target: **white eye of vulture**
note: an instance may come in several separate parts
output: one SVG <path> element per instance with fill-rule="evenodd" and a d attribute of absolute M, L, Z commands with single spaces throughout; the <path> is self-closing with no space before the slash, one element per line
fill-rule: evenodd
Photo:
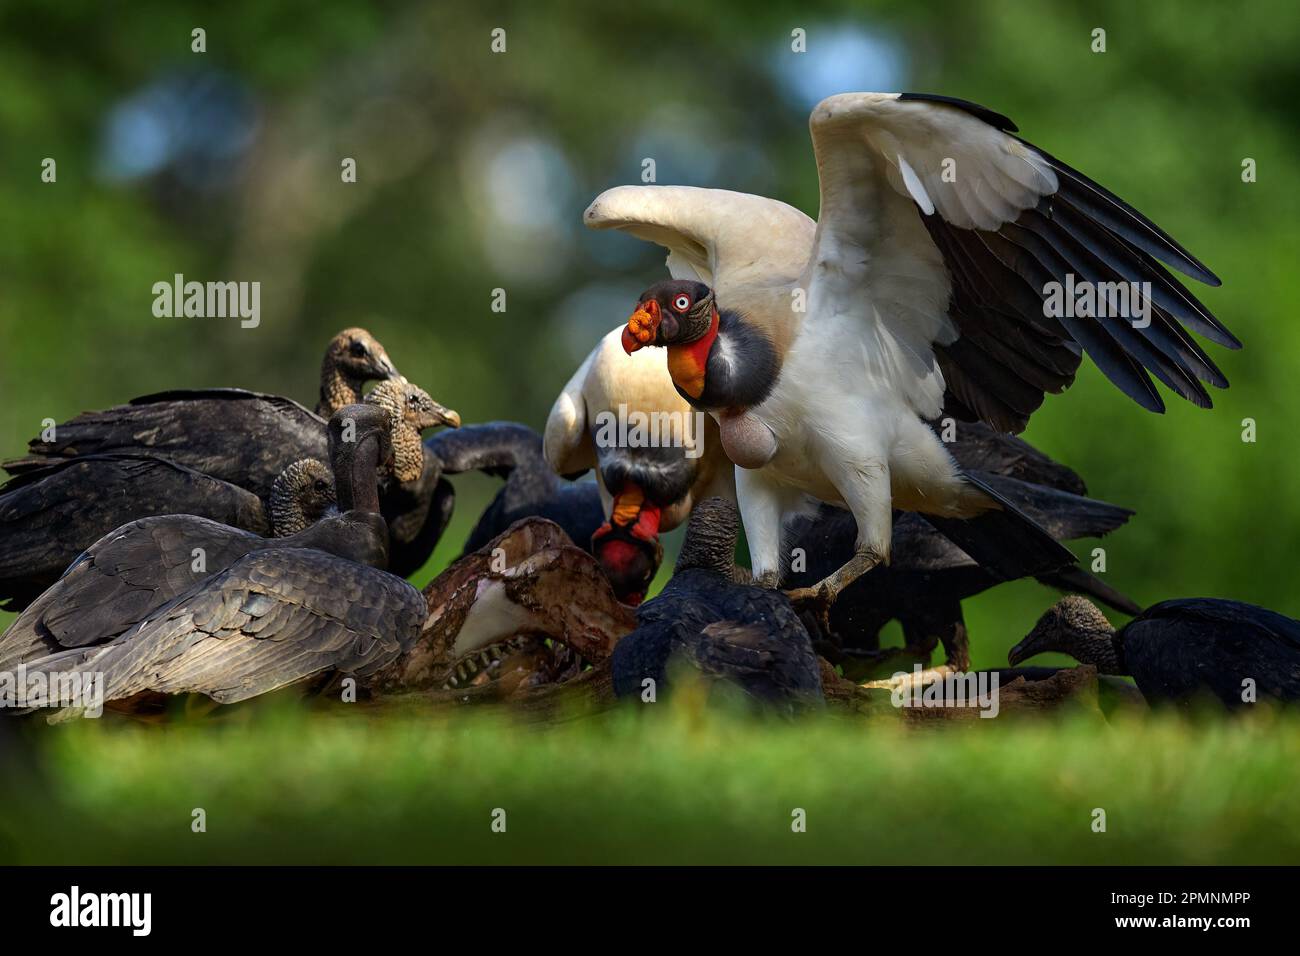
<path fill-rule="evenodd" d="M 849 93 L 830 97 L 815 107 L 809 123 L 822 192 L 818 222 L 780 202 L 728 191 L 666 186 L 623 186 L 603 192 L 584 213 L 587 226 L 623 230 L 666 247 L 671 276 L 712 286 L 719 315 L 710 328 L 658 326 L 660 312 L 638 306 L 624 339 L 627 350 L 667 345 L 668 366 L 680 393 L 718 419 L 723 446 L 736 463 L 740 506 L 756 575 L 773 584 L 781 564 L 781 521 L 806 493 L 850 508 L 858 524 L 858 555 L 815 591 L 822 601 L 888 554 L 892 506 L 960 519 L 996 511 L 1032 545 L 1035 531 L 959 469 L 926 423 L 946 413 L 1019 432 L 1047 394 L 1069 386 L 1085 351 L 1119 388 L 1150 411 L 1165 407 L 1148 373 L 1197 406 L 1211 405 L 1203 382 L 1226 388 L 1227 380 L 1186 330 L 1233 349 L 1241 344 L 1160 262 L 1202 282 L 1218 286 L 1218 278 L 1150 220 L 1096 183 L 1019 137 L 1008 118 L 965 101 L 922 94 Z M 1052 551 L 1040 537 L 1038 559 L 1048 560 Z"/>

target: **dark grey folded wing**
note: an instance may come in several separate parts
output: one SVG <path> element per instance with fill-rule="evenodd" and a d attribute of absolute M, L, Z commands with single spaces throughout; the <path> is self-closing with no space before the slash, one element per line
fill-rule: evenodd
<path fill-rule="evenodd" d="M 3 463 L 5 468 L 15 475 L 64 458 L 97 454 L 143 454 L 161 456 L 182 465 L 245 488 L 265 499 L 282 468 L 301 458 L 328 459 L 325 423 L 317 415 L 290 399 L 235 389 L 172 390 L 137 398 L 127 404 L 82 414 L 56 427 L 54 441 L 32 440 L 26 457 Z"/>
<path fill-rule="evenodd" d="M 331 671 L 363 677 L 394 659 L 417 640 L 426 612 L 420 592 L 392 575 L 311 549 L 276 549 L 253 552 L 207 582 L 172 601 L 115 642 L 96 648 L 53 655 L 28 668 L 103 673 L 105 701 L 120 700 L 144 691 L 203 694 L 225 704 L 246 699 Z"/>
<path fill-rule="evenodd" d="M 990 473 L 1050 487 L 1078 495 L 1087 495 L 1086 483 L 1073 469 L 1053 459 L 1017 436 L 997 431 L 982 422 L 956 422 L 955 440 L 945 442 L 945 446 L 963 470 Z M 934 428 L 943 437 L 943 423 L 935 423 Z"/>
<path fill-rule="evenodd" d="M 108 533 L 90 547 L 0 635 L 0 671 L 69 648 L 84 647 L 113 640 L 165 604 L 240 558 L 265 540 L 255 534 L 192 515 L 167 515 L 136 520 Z"/>
<path fill-rule="evenodd" d="M 20 610 L 53 584 L 83 551 L 106 534 L 135 519 L 157 515 L 194 514 L 262 535 L 270 531 L 262 503 L 255 495 L 235 485 L 166 460 L 149 456 L 93 455 L 73 459 L 22 474 L 0 488 L 0 600 L 8 600 L 6 610 Z"/>
<path fill-rule="evenodd" d="M 456 474 L 478 470 L 499 477 L 507 477 L 513 469 L 524 463 L 542 461 L 542 436 L 528 426 L 515 422 L 497 421 L 445 430 L 425 440 L 424 445 L 441 460 L 444 474 Z"/>

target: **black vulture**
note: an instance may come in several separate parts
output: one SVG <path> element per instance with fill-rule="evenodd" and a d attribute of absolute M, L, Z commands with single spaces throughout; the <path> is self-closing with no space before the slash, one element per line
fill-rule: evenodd
<path fill-rule="evenodd" d="M 156 437 L 173 430 L 178 443 L 188 427 L 211 428 L 207 438 L 188 434 L 184 454 L 194 465 L 172 458 L 170 441 L 157 446 L 158 454 L 97 453 L 62 459 L 20 473 L 0 489 L 0 596 L 6 610 L 20 610 L 51 585 L 79 554 L 110 531 L 133 520 L 156 515 L 191 514 L 262 535 L 273 529 L 269 509 L 275 481 L 263 482 L 263 472 L 274 465 L 280 474 L 298 460 L 328 457 L 327 423 L 295 405 L 303 427 L 290 433 L 270 428 L 242 435 L 237 428 L 257 422 L 283 425 L 290 418 L 234 415 L 220 426 L 226 410 L 266 411 L 265 401 L 223 400 L 206 411 L 214 420 L 209 426 L 191 418 L 207 401 L 195 399 L 167 407 L 180 416 L 167 425 L 168 414 L 160 404 L 160 419 L 134 422 Z M 395 464 L 385 482 L 385 516 L 397 527 L 394 536 L 401 543 L 406 527 L 423 523 L 432 495 L 413 494 L 421 477 L 420 430 L 442 424 L 458 424 L 459 416 L 430 399 L 426 392 L 401 378 L 377 384 L 367 400 L 394 415 L 391 433 Z M 248 480 L 238 478 L 240 467 L 249 467 Z M 216 473 L 200 470 L 193 465 L 211 466 Z"/>
<path fill-rule="evenodd" d="M 350 457 L 349 467 L 336 475 L 338 499 L 345 525 L 340 535 L 355 552 L 346 557 L 307 547 L 257 549 L 148 614 L 140 623 L 109 643 L 63 651 L 26 664 L 27 675 L 101 674 L 103 701 L 127 707 L 154 694 L 200 693 L 220 703 L 236 702 L 288 686 L 336 674 L 366 678 L 416 642 L 426 613 L 422 595 L 402 579 L 351 559 L 362 554 L 381 561 L 387 541 L 387 527 L 378 513 L 377 468 L 387 455 L 387 418 L 364 406 L 348 406 L 331 420 L 332 458 Z M 348 418 L 357 424 L 352 435 L 346 432 Z"/>
<path fill-rule="evenodd" d="M 454 492 L 442 475 L 442 465 L 422 444 L 420 432 L 441 425 L 457 428 L 462 424 L 459 414 L 432 400 L 428 393 L 404 380 L 379 383 L 367 396 L 366 403 L 384 408 L 392 418 L 393 467 L 381 477 L 380 492 L 381 512 L 389 526 L 390 546 L 389 571 L 404 578 L 418 570 L 428 560 L 450 519 L 454 503 Z"/>
<path fill-rule="evenodd" d="M 327 467 L 311 458 L 288 463 L 271 488 L 265 502 L 238 486 L 152 455 L 88 455 L 28 471 L 10 480 L 0 491 L 0 599 L 8 598 L 4 610 L 21 610 L 53 584 L 90 544 L 136 516 L 179 514 L 203 515 L 218 523 L 245 529 L 253 534 L 283 536 L 303 530 L 333 504 L 333 483 Z"/>
<path fill-rule="evenodd" d="M 113 640 L 164 605 L 254 551 L 279 548 L 314 548 L 380 568 L 386 563 L 386 537 L 374 528 L 374 516 L 362 511 L 325 515 L 335 504 L 335 481 L 321 463 L 306 459 L 289 467 L 273 489 L 273 509 L 286 536 L 269 540 L 245 529 L 191 514 L 173 513 L 139 519 L 109 532 L 93 544 L 0 635 L 0 670 L 71 648 L 87 647 Z M 346 414 L 359 413 L 351 419 L 357 432 L 378 431 L 386 447 L 391 423 L 382 409 L 353 405 Z M 337 441 L 331 447 L 334 474 L 345 475 L 353 468 L 357 443 Z M 342 429 L 344 414 L 331 419 L 330 429 Z"/>
<path fill-rule="evenodd" d="M 290 462 L 306 458 L 327 459 L 325 422 L 338 407 L 360 402 L 363 382 L 400 377 L 382 346 L 364 329 L 348 329 L 333 338 L 327 347 L 321 369 L 321 397 L 315 414 L 289 398 L 230 388 L 171 390 L 137 398 L 124 405 L 82 414 L 54 427 L 50 441 L 39 438 L 29 441 L 27 456 L 2 463 L 9 474 L 19 474 L 60 461 L 92 455 L 147 455 L 160 457 L 211 477 L 230 482 L 265 500 L 275 479 Z"/>
<path fill-rule="evenodd" d="M 183 514 L 206 516 L 221 525 L 241 528 L 255 536 L 271 533 L 270 519 L 261 499 L 241 487 L 164 459 L 143 455 L 90 455 L 24 472 L 0 488 L 0 600 L 5 610 L 20 611 L 54 583 L 88 546 L 136 517 Z"/>
<path fill-rule="evenodd" d="M 623 637 L 615 647 L 611 660 L 614 693 L 621 697 L 641 697 L 652 679 L 656 697 L 670 691 L 674 663 L 689 667 L 709 681 L 723 680 L 739 687 L 751 702 L 789 714 L 822 704 L 821 668 L 804 625 L 785 594 L 737 581 L 734 559 L 740 521 L 734 504 L 717 496 L 698 502 L 689 519 L 686 537 L 672 576 L 663 591 L 637 609 L 637 629 Z"/>
<path fill-rule="evenodd" d="M 1081 596 L 1071 595 L 1060 600 L 1041 617 L 1029 634 L 1009 651 L 1008 660 L 1013 666 L 1041 652 L 1059 652 L 1096 667 L 1100 674 L 1130 675 L 1149 702 L 1187 703 L 1211 694 L 1230 709 L 1239 709 L 1258 700 L 1300 701 L 1300 621 L 1258 606 L 1231 600 L 1207 598 L 1173 599 L 1151 606 L 1116 630 L 1096 606 Z"/>

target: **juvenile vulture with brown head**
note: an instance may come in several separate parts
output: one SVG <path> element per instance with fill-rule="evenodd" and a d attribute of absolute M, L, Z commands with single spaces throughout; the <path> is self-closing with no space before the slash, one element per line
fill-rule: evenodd
<path fill-rule="evenodd" d="M 17 474 L 0 491 L 0 599 L 7 610 L 20 610 L 52 584 L 79 554 L 106 533 L 132 520 L 155 515 L 193 514 L 259 534 L 270 533 L 275 481 L 297 460 L 324 460 L 328 455 L 326 421 L 289 399 L 230 389 L 162 393 L 102 412 L 85 414 L 55 429 L 56 442 L 32 442 L 37 455 L 6 465 Z M 385 516 L 394 523 L 394 537 L 403 575 L 418 567 L 433 548 L 429 543 L 418 559 L 408 558 L 409 543 L 425 525 L 436 490 L 436 480 L 423 481 L 419 431 L 440 424 L 459 424 L 459 416 L 401 377 L 384 380 L 372 390 L 374 400 L 397 412 L 393 436 L 398 472 L 384 483 Z M 358 329 L 335 338 L 323 368 L 332 389 L 360 388 L 361 362 L 369 362 L 376 375 L 393 369 L 380 345 Z M 357 346 L 365 348 L 364 360 L 351 353 Z"/>

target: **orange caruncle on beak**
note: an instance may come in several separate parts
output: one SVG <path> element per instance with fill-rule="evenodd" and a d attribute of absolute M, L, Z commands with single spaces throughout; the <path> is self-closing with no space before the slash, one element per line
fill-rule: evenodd
<path fill-rule="evenodd" d="M 630 483 L 615 497 L 613 510 L 611 516 L 611 522 L 621 526 L 632 524 L 638 517 L 645 499 L 644 494 L 636 485 Z"/>
<path fill-rule="evenodd" d="M 658 303 L 652 299 L 638 305 L 638 309 L 631 315 L 621 337 L 623 348 L 629 354 L 645 346 L 653 343 L 662 318 L 660 312 Z"/>

